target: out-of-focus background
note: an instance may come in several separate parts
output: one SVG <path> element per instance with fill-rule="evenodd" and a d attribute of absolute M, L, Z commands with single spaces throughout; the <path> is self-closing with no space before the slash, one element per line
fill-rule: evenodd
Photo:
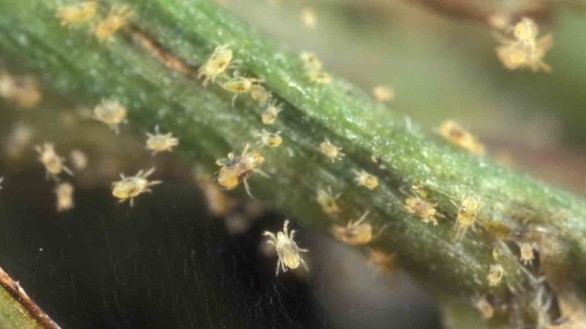
<path fill-rule="evenodd" d="M 262 247 L 261 231 L 280 229 L 284 216 L 249 201 L 236 201 L 228 213 L 217 213 L 209 209 L 210 186 L 198 184 L 192 166 L 171 153 L 153 157 L 143 148 L 143 137 L 124 133 L 117 137 L 106 127 L 92 120 L 88 109 L 49 94 L 41 82 L 43 101 L 35 108 L 24 110 L 0 99 L 0 175 L 5 177 L 0 197 L 0 264 L 63 328 L 442 328 L 441 316 L 426 290 L 399 269 L 383 277 L 365 263 L 363 256 L 325 236 L 300 227 L 299 242 L 310 249 L 310 273 L 288 273 L 274 278 L 275 257 Z M 314 51 L 329 71 L 369 91 L 377 85 L 390 85 L 396 94 L 387 109 L 407 114 L 430 130 L 446 119 L 456 119 L 480 138 L 495 161 L 582 196 L 586 193 L 586 15 L 578 6 L 549 12 L 551 16 L 540 24 L 542 33 L 553 32 L 554 46 L 544 59 L 552 68 L 552 73 L 507 70 L 498 60 L 493 49 L 498 45 L 490 28 L 482 22 L 456 18 L 410 1 L 386 0 L 305 1 L 287 0 L 222 0 L 222 5 L 297 51 Z M 88 155 L 88 166 L 71 179 L 75 186 L 75 208 L 67 212 L 56 212 L 54 183 L 47 179 L 33 146 L 46 141 L 55 142 L 58 152 L 67 157 L 74 148 Z M 166 182 L 149 195 L 139 198 L 134 208 L 118 204 L 110 195 L 110 185 L 121 172 L 130 174 L 156 165 L 158 178 Z M 309 11 L 315 15 L 315 27 L 308 27 L 302 18 Z M 14 63 L 1 63 L 11 74 L 23 74 Z"/>

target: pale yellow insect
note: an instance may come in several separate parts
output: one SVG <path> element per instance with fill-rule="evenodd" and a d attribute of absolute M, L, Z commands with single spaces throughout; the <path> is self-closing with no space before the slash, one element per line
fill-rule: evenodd
<path fill-rule="evenodd" d="M 73 166 L 77 171 L 81 171 L 87 168 L 88 162 L 89 162 L 88 157 L 83 151 L 77 149 L 70 151 L 70 155 L 69 157 L 71 162 Z"/>
<path fill-rule="evenodd" d="M 112 183 L 112 194 L 121 203 L 127 200 L 130 200 L 130 206 L 134 207 L 134 199 L 143 193 L 152 192 L 150 187 L 163 183 L 159 180 L 149 181 L 148 177 L 155 171 L 154 167 L 145 172 L 141 170 L 134 176 L 125 176 L 124 174 L 120 174 L 121 180 Z"/>
<path fill-rule="evenodd" d="M 81 23 L 88 22 L 93 19 L 96 15 L 97 11 L 97 1 L 85 1 L 72 5 L 60 7 L 57 12 L 55 16 L 60 19 L 61 26 L 70 27 Z"/>
<path fill-rule="evenodd" d="M 326 214 L 331 214 L 329 215 L 335 214 L 341 212 L 336 202 L 341 195 L 342 194 L 338 194 L 334 195 L 332 191 L 331 187 L 327 187 L 327 189 L 318 189 L 317 193 L 316 200 Z"/>
<path fill-rule="evenodd" d="M 300 58 L 304 61 L 304 65 L 306 70 L 309 71 L 321 71 L 322 67 L 322 63 L 316 55 L 312 52 L 308 51 L 304 51 L 300 53 Z"/>
<path fill-rule="evenodd" d="M 505 31 L 508 27 L 509 29 L 511 19 L 510 15 L 502 13 L 494 13 L 488 17 L 488 22 L 491 27 L 497 30 Z"/>
<path fill-rule="evenodd" d="M 493 307 L 489 301 L 484 297 L 478 297 L 473 300 L 474 305 L 484 319 L 489 319 L 493 318 L 495 312 Z"/>
<path fill-rule="evenodd" d="M 460 125 L 456 122 L 452 120 L 447 120 L 442 122 L 440 126 L 437 131 L 443 138 L 456 145 L 468 151 L 473 154 L 478 155 L 485 155 L 485 146 L 478 142 L 477 138 L 466 130 Z"/>
<path fill-rule="evenodd" d="M 123 28 L 128 24 L 128 20 L 133 16 L 133 14 L 130 9 L 126 6 L 112 8 L 108 16 L 98 23 L 95 27 L 93 32 L 97 39 L 101 42 L 110 41 L 114 33 Z"/>
<path fill-rule="evenodd" d="M 345 154 L 341 152 L 342 148 L 338 147 L 333 144 L 326 138 L 321 144 L 320 142 L 319 148 L 320 152 L 327 156 L 332 162 L 336 162 L 334 161 L 339 160 L 345 156 Z"/>
<path fill-rule="evenodd" d="M 226 90 L 233 93 L 234 95 L 232 99 L 232 106 L 234 106 L 235 101 L 238 95 L 241 94 L 250 93 L 254 85 L 262 82 L 264 80 L 260 79 L 240 76 L 238 72 L 235 72 L 232 78 L 226 81 L 220 83 L 221 87 Z"/>
<path fill-rule="evenodd" d="M 0 72 L 0 96 L 11 102 L 15 103 L 17 107 L 25 109 L 31 108 L 37 105 L 42 100 L 42 93 L 40 92 L 36 82 L 31 77 L 17 77 L 4 72 Z"/>
<path fill-rule="evenodd" d="M 538 39 L 537 40 L 538 28 L 535 22 L 528 18 L 523 18 L 511 29 L 513 34 L 513 40 L 502 35 L 497 35 L 497 39 L 502 44 L 495 49 L 497 56 L 506 68 L 513 70 L 526 67 L 535 72 L 542 70 L 546 72 L 551 72 L 551 67 L 543 61 L 544 56 L 551 48 L 553 44 L 553 38 L 552 34 L 548 34 Z"/>
<path fill-rule="evenodd" d="M 490 286 L 496 286 L 500 284 L 504 275 L 504 271 L 503 267 L 499 264 L 494 264 L 496 265 L 490 265 L 490 270 L 488 275 L 487 276 L 488 281 Z"/>
<path fill-rule="evenodd" d="M 473 225 L 476 219 L 478 212 L 481 207 L 480 202 L 476 198 L 472 197 L 465 197 L 462 201 L 460 206 L 458 210 L 456 221 L 457 230 L 456 234 L 457 238 L 462 238 L 465 234 L 468 229 Z"/>
<path fill-rule="evenodd" d="M 15 159 L 20 158 L 23 154 L 28 148 L 31 143 L 32 139 L 34 135 L 34 129 L 27 124 L 20 122 L 15 124 L 7 138 L 5 144 L 5 150 L 8 157 Z"/>
<path fill-rule="evenodd" d="M 215 48 L 213 53 L 204 65 L 202 65 L 198 71 L 197 79 L 202 81 L 203 86 L 206 87 L 211 83 L 214 83 L 216 78 L 224 75 L 227 68 L 232 64 L 233 54 L 232 50 L 229 47 L 229 45 L 222 45 Z"/>
<path fill-rule="evenodd" d="M 387 254 L 386 252 L 374 249 L 369 249 L 370 254 L 366 263 L 373 266 L 382 274 L 386 274 L 391 272 L 396 268 L 394 258 L 396 256 Z"/>
<path fill-rule="evenodd" d="M 519 254 L 520 261 L 522 261 L 524 265 L 527 265 L 531 263 L 534 259 L 535 258 L 534 253 L 534 247 L 532 244 L 528 243 L 520 243 L 519 247 L 520 249 L 520 256 Z"/>
<path fill-rule="evenodd" d="M 259 140 L 258 145 L 262 147 L 267 146 L 272 147 L 276 147 L 282 144 L 282 138 L 280 135 L 281 131 L 278 131 L 274 133 L 271 133 L 263 129 L 262 132 L 255 132 L 254 135 L 259 138 Z"/>
<path fill-rule="evenodd" d="M 373 96 L 376 101 L 381 102 L 386 102 L 393 101 L 395 97 L 395 91 L 389 86 L 382 85 L 378 85 L 373 88 L 372 93 Z"/>
<path fill-rule="evenodd" d="M 119 134 L 119 125 L 127 122 L 127 109 L 115 99 L 104 99 L 101 103 L 94 108 L 93 114 L 93 118 L 106 124 L 117 134 Z"/>
<path fill-rule="evenodd" d="M 308 28 L 313 29 L 317 26 L 317 15 L 313 9 L 308 7 L 306 7 L 302 9 L 300 14 L 301 20 L 304 26 Z"/>
<path fill-rule="evenodd" d="M 172 133 L 162 134 L 159 131 L 159 127 L 158 124 L 155 128 L 155 134 L 147 133 L 146 149 L 152 151 L 152 156 L 159 152 L 163 152 L 166 151 L 171 152 L 173 148 L 179 144 L 178 138 L 173 137 Z"/>
<path fill-rule="evenodd" d="M 57 212 L 61 212 L 70 210 L 74 208 L 73 194 L 74 192 L 74 186 L 68 182 L 64 182 L 59 184 L 55 189 L 55 193 L 57 197 Z"/>
<path fill-rule="evenodd" d="M 373 236 L 373 229 L 371 224 L 364 221 L 369 212 L 365 212 L 362 217 L 353 223 L 351 219 L 345 227 L 336 225 L 332 227 L 331 231 L 334 237 L 338 240 L 350 245 L 361 245 L 368 244 L 372 240 Z"/>
<path fill-rule="evenodd" d="M 216 164 L 221 167 L 218 173 L 217 178 L 218 183 L 224 188 L 228 190 L 235 188 L 242 182 L 248 195 L 252 197 L 247 179 L 251 177 L 254 172 L 266 177 L 269 176 L 258 167 L 263 164 L 265 160 L 261 153 L 257 151 L 248 152 L 249 148 L 249 144 L 247 144 L 239 157 L 232 152 L 227 155 L 227 158 L 217 160 Z"/>
<path fill-rule="evenodd" d="M 408 213 L 412 213 L 416 215 L 422 219 L 425 224 L 430 222 L 434 225 L 438 225 L 438 222 L 435 216 L 440 216 L 436 209 L 437 204 L 432 204 L 425 201 L 417 197 L 410 197 L 405 200 L 404 208 Z"/>
<path fill-rule="evenodd" d="M 58 179 L 58 175 L 65 172 L 73 176 L 72 171 L 64 165 L 64 158 L 59 156 L 55 151 L 54 144 L 50 143 L 44 143 L 43 145 L 39 145 L 35 147 L 36 150 L 39 154 L 38 160 L 44 165 L 48 175 L 50 175 L 56 180 Z"/>
<path fill-rule="evenodd" d="M 311 81 L 321 84 L 330 84 L 333 80 L 332 76 L 326 72 L 322 71 L 310 71 L 309 73 L 309 77 Z"/>
<path fill-rule="evenodd" d="M 378 179 L 377 177 L 363 170 L 360 171 L 354 170 L 355 174 L 355 181 L 358 185 L 363 186 L 369 189 L 369 190 L 373 190 L 377 188 L 379 184 Z"/>
<path fill-rule="evenodd" d="M 294 240 L 295 230 L 288 231 L 289 220 L 285 219 L 282 232 L 278 232 L 276 236 L 273 232 L 265 231 L 262 235 L 269 237 L 267 244 L 275 247 L 278 257 L 276 272 L 276 276 L 281 271 L 285 272 L 289 269 L 293 270 L 297 268 L 301 265 L 307 269 L 307 265 L 303 259 L 301 254 L 310 251 L 307 249 L 300 248 Z"/>
<path fill-rule="evenodd" d="M 273 125 L 276 120 L 278 116 L 278 115 L 282 110 L 282 105 L 277 103 L 276 100 L 272 100 L 274 101 L 269 102 L 264 112 L 262 113 L 261 118 L 262 123 L 266 125 Z"/>
<path fill-rule="evenodd" d="M 262 106 L 264 106 L 269 100 L 271 96 L 271 93 L 264 88 L 261 84 L 253 84 L 250 91 L 250 95 L 252 99 L 256 101 Z"/>

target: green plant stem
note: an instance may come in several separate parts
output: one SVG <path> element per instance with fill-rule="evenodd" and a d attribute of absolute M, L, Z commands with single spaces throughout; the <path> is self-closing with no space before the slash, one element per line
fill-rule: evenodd
<path fill-rule="evenodd" d="M 109 11 L 108 5 L 128 5 L 134 12 L 130 26 L 115 34 L 113 42 L 100 43 L 92 36 L 90 27 L 62 28 L 55 16 L 59 1 L 5 1 L 0 4 L 0 43 L 2 60 L 25 73 L 41 76 L 46 89 L 59 94 L 78 106 L 94 106 L 103 98 L 115 97 L 129 108 L 129 125 L 121 130 L 144 134 L 157 124 L 182 139 L 178 151 L 186 160 L 215 172 L 215 161 L 231 151 L 240 152 L 246 142 L 255 143 L 253 132 L 265 129 L 282 131 L 283 145 L 275 149 L 261 149 L 267 160 L 263 168 L 271 178 L 256 176 L 249 180 L 254 196 L 308 225 L 326 230 L 334 223 L 341 225 L 369 210 L 368 219 L 376 229 L 387 227 L 371 246 L 396 254 L 400 265 L 434 288 L 447 287 L 460 296 L 492 295 L 510 301 L 519 289 L 528 285 L 528 280 L 514 254 L 509 252 L 496 261 L 491 253 L 501 239 L 516 241 L 545 232 L 568 248 L 567 259 L 574 269 L 571 280 L 581 287 L 586 287 L 586 273 L 579 270 L 586 266 L 586 205 L 583 200 L 514 172 L 494 165 L 486 158 L 474 157 L 447 144 L 419 127 L 407 117 L 390 111 L 350 84 L 337 78 L 328 86 L 310 82 L 300 57 L 211 2 L 198 0 L 137 0 L 100 2 L 102 14 Z M 144 45 L 137 36 L 145 37 L 157 44 L 157 50 L 175 58 L 192 71 L 204 63 L 217 45 L 229 44 L 233 50 L 242 74 L 263 79 L 265 87 L 285 106 L 274 127 L 263 126 L 258 116 L 262 109 L 245 95 L 240 97 L 233 108 L 230 104 L 233 95 L 215 85 L 205 90 L 191 73 L 185 74 L 162 63 L 160 54 Z M 429 201 L 438 203 L 438 211 L 445 215 L 435 227 L 404 211 L 404 200 L 412 194 L 409 187 L 422 183 L 429 192 Z M 455 239 L 456 205 L 463 196 L 475 196 L 483 204 L 475 225 L 461 240 Z M 328 186 L 341 195 L 338 201 L 343 211 L 337 219 L 328 217 L 314 200 L 317 189 Z M 341 147 L 346 155 L 341 161 L 332 162 L 316 150 L 324 137 Z M 355 185 L 355 170 L 365 170 L 377 176 L 381 185 L 374 191 Z M 502 284 L 492 287 L 486 279 L 491 265 L 499 262 L 506 272 Z M 385 170 L 370 160 L 371 155 L 383 156 Z M 507 234 L 497 236 L 494 225 Z"/>

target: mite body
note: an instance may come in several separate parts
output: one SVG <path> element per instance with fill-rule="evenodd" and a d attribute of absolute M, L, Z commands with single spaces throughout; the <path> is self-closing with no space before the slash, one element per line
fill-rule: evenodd
<path fill-rule="evenodd" d="M 504 271 L 503 267 L 499 264 L 494 264 L 496 265 L 490 265 L 490 270 L 488 276 L 487 274 L 487 279 L 489 283 L 490 286 L 495 286 L 499 285 L 504 275 Z"/>
<path fill-rule="evenodd" d="M 485 149 L 484 145 L 479 142 L 476 137 L 469 132 L 456 122 L 452 120 L 445 120 L 440 126 L 437 131 L 443 138 L 456 145 L 468 151 L 473 154 L 481 156 L 485 154 Z"/>
<path fill-rule="evenodd" d="M 320 152 L 327 156 L 332 162 L 336 162 L 334 161 L 339 160 L 345 156 L 345 154 L 341 152 L 341 148 L 336 146 L 333 144 L 326 138 L 321 144 L 320 142 L 319 148 Z"/>
<path fill-rule="evenodd" d="M 374 249 L 370 249 L 370 254 L 368 259 L 366 263 L 374 267 L 382 274 L 386 274 L 392 272 L 395 268 L 394 255 L 390 255 L 383 251 Z"/>
<path fill-rule="evenodd" d="M 274 246 L 278 255 L 278 259 L 276 271 L 276 275 L 278 275 L 280 271 L 286 272 L 289 268 L 293 270 L 297 268 L 301 265 L 307 269 L 307 266 L 301 255 L 309 250 L 300 248 L 294 240 L 295 230 L 288 231 L 289 220 L 285 219 L 283 227 L 283 231 L 278 232 L 276 236 L 273 232 L 265 231 L 262 235 L 269 237 L 268 244 Z"/>
<path fill-rule="evenodd" d="M 261 153 L 257 151 L 253 151 L 249 152 L 249 144 L 246 145 L 241 155 L 235 155 L 232 152 L 228 154 L 227 158 L 217 160 L 216 164 L 221 167 L 218 173 L 217 178 L 218 183 L 224 188 L 228 190 L 235 188 L 242 182 L 244 184 L 247 194 L 252 197 L 247 180 L 254 173 L 258 173 L 266 177 L 268 176 L 258 167 L 263 164 L 265 160 Z"/>
<path fill-rule="evenodd" d="M 152 192 L 150 187 L 163 183 L 159 180 L 149 181 L 148 178 L 154 171 L 154 167 L 145 172 L 141 170 L 134 176 L 126 176 L 122 173 L 120 176 L 122 180 L 112 183 L 112 194 L 121 203 L 127 200 L 130 200 L 130 206 L 134 207 L 134 199 L 143 193 Z"/>
<path fill-rule="evenodd" d="M 110 41 L 114 33 L 123 28 L 128 24 L 128 20 L 132 17 L 133 14 L 127 6 L 113 8 L 105 19 L 97 23 L 93 31 L 96 38 L 101 42 Z"/>
<path fill-rule="evenodd" d="M 163 152 L 166 151 L 171 152 L 173 148 L 179 144 L 178 138 L 173 137 L 172 133 L 162 134 L 159 132 L 159 128 L 157 125 L 155 128 L 155 134 L 147 133 L 146 149 L 152 151 L 152 156 L 159 152 Z"/>
<path fill-rule="evenodd" d="M 117 134 L 119 134 L 119 126 L 124 123 L 127 123 L 127 109 L 116 100 L 114 99 L 105 99 L 98 105 L 94 109 L 93 114 L 93 118 L 106 124 Z"/>
<path fill-rule="evenodd" d="M 74 208 L 74 199 L 73 201 L 74 186 L 68 182 L 64 182 L 59 184 L 54 191 L 57 197 L 57 212 L 61 212 L 70 210 Z"/>
<path fill-rule="evenodd" d="M 332 227 L 331 231 L 336 239 L 350 245 L 363 245 L 367 244 L 372 240 L 373 236 L 373 230 L 371 224 L 363 222 L 368 214 L 367 211 L 362 217 L 355 222 L 349 221 L 346 227 L 336 225 Z"/>
<path fill-rule="evenodd" d="M 434 225 L 438 225 L 438 222 L 435 216 L 439 216 L 439 214 L 435 208 L 438 204 L 432 204 L 425 201 L 419 198 L 415 197 L 410 197 L 405 200 L 404 208 L 407 212 L 415 214 L 423 220 L 423 222 L 427 223 L 431 222 Z"/>
<path fill-rule="evenodd" d="M 318 189 L 317 194 L 316 200 L 321 207 L 324 212 L 329 215 L 336 214 L 340 212 L 340 210 L 336 202 L 338 198 L 339 198 L 341 194 L 334 195 L 330 186 L 326 189 Z"/>
<path fill-rule="evenodd" d="M 481 207 L 480 202 L 476 198 L 472 197 L 465 197 L 462 201 L 460 206 L 458 210 L 456 221 L 457 230 L 456 235 L 458 239 L 464 236 L 469 227 L 473 226 L 477 216 L 478 212 Z"/>
<path fill-rule="evenodd" d="M 226 90 L 233 93 L 234 95 L 232 99 L 232 105 L 233 107 L 236 99 L 239 94 L 243 94 L 250 93 L 255 87 L 254 86 L 259 84 L 264 80 L 260 79 L 240 76 L 238 73 L 235 73 L 232 78 L 224 82 L 220 83 L 221 87 Z"/>
<path fill-rule="evenodd" d="M 259 139 L 258 145 L 262 147 L 266 146 L 271 147 L 276 147 L 282 144 L 282 138 L 280 135 L 281 131 L 278 131 L 274 133 L 271 133 L 263 129 L 261 133 L 257 132 L 255 134 Z"/>
<path fill-rule="evenodd" d="M 38 160 L 44 165 L 48 175 L 52 176 L 56 180 L 58 180 L 58 175 L 65 172 L 73 177 L 73 172 L 65 166 L 64 162 L 64 158 L 59 156 L 55 151 L 54 144 L 50 143 L 45 143 L 42 145 L 34 147 L 39 154 Z"/>
<path fill-rule="evenodd" d="M 264 112 L 262 113 L 261 118 L 262 123 L 266 125 L 273 125 L 276 120 L 278 116 L 278 115 L 282 110 L 282 106 L 279 104 L 274 100 L 273 100 L 268 103 L 268 104 Z"/>
<path fill-rule="evenodd" d="M 367 188 L 372 191 L 373 190 L 377 188 L 379 184 L 378 182 L 378 178 L 375 176 L 363 170 L 359 171 L 355 171 L 355 181 L 358 185 L 363 186 Z"/>
<path fill-rule="evenodd" d="M 61 26 L 69 27 L 81 24 L 81 23 L 88 22 L 96 16 L 97 12 L 97 1 L 87 1 L 78 3 L 78 4 L 60 7 L 58 11 L 55 16 L 60 19 Z"/>
<path fill-rule="evenodd" d="M 228 45 L 222 45 L 217 47 L 206 63 L 199 68 L 198 72 L 197 79 L 202 81 L 202 86 L 207 87 L 210 83 L 214 83 L 218 76 L 223 76 L 227 68 L 231 65 L 233 57 L 233 53 Z"/>

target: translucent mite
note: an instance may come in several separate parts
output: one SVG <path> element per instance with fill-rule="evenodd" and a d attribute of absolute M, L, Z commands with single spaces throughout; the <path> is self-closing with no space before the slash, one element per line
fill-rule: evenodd
<path fill-rule="evenodd" d="M 257 151 L 248 152 L 249 148 L 249 144 L 246 145 L 240 156 L 235 155 L 231 151 L 227 156 L 227 158 L 217 160 L 216 164 L 221 167 L 218 173 L 217 178 L 218 183 L 224 188 L 228 190 L 235 188 L 242 182 L 248 195 L 252 197 L 247 179 L 251 177 L 253 173 L 258 173 L 264 176 L 268 176 L 258 167 L 263 164 L 265 160 L 261 153 Z"/>
<path fill-rule="evenodd" d="M 502 266 L 499 264 L 495 264 L 497 265 L 490 265 L 490 270 L 488 276 L 487 274 L 487 279 L 489 283 L 490 286 L 495 286 L 499 285 L 502 279 L 504 274 L 504 270 Z"/>
<path fill-rule="evenodd" d="M 405 200 L 405 210 L 409 213 L 415 214 L 422 219 L 425 224 L 430 222 L 434 225 L 438 225 L 438 220 L 434 217 L 439 215 L 436 209 L 437 204 L 432 204 L 425 201 L 419 198 L 415 197 L 410 197 Z"/>
<path fill-rule="evenodd" d="M 254 100 L 258 102 L 261 106 L 264 106 L 269 100 L 271 96 L 271 93 L 264 88 L 261 84 L 253 84 L 250 91 L 250 97 Z"/>
<path fill-rule="evenodd" d="M 134 199 L 143 193 L 152 192 L 150 187 L 163 183 L 159 180 L 149 181 L 148 177 L 155 171 L 154 167 L 145 172 L 141 170 L 134 176 L 125 176 L 124 174 L 120 174 L 121 180 L 112 183 L 112 195 L 119 200 L 120 203 L 130 200 L 130 206 L 134 207 Z"/>
<path fill-rule="evenodd" d="M 179 144 L 178 138 L 173 137 L 172 133 L 162 134 L 159 131 L 159 127 L 158 124 L 155 128 L 155 134 L 147 133 L 146 149 L 152 151 L 152 156 L 159 152 L 163 152 L 166 151 L 171 152 L 173 148 Z"/>
<path fill-rule="evenodd" d="M 300 248 L 294 240 L 295 230 L 288 231 L 289 220 L 285 219 L 282 232 L 278 232 L 276 236 L 272 232 L 266 231 L 262 235 L 270 238 L 266 243 L 275 247 L 278 257 L 276 272 L 277 277 L 280 271 L 286 272 L 289 268 L 293 270 L 297 268 L 301 265 L 307 269 L 307 266 L 302 257 L 302 253 L 308 252 L 307 249 Z"/>
<path fill-rule="evenodd" d="M 261 133 L 257 132 L 253 135 L 256 135 L 259 139 L 258 145 L 262 147 L 267 146 L 272 147 L 276 147 L 282 144 L 282 138 L 280 135 L 281 131 L 278 131 L 274 133 L 271 133 L 263 129 Z"/>
<path fill-rule="evenodd" d="M 481 206 L 480 202 L 474 197 L 465 197 L 462 201 L 460 206 L 458 210 L 456 221 L 457 230 L 456 235 L 458 239 L 464 236 L 469 227 L 473 225 L 476 219 L 479 210 Z"/>
<path fill-rule="evenodd" d="M 532 244 L 528 243 L 520 243 L 519 247 L 520 249 L 520 255 L 519 257 L 521 262 L 525 265 L 531 264 L 535 257 L 534 254 L 534 248 Z"/>
<path fill-rule="evenodd" d="M 481 156 L 485 154 L 485 146 L 478 142 L 477 138 L 466 130 L 460 125 L 456 122 L 451 120 L 445 120 L 440 126 L 437 131 L 441 136 L 450 142 L 468 151 L 473 154 Z"/>
<path fill-rule="evenodd" d="M 350 220 L 346 226 L 346 227 L 335 225 L 332 227 L 331 231 L 334 237 L 338 240 L 350 245 L 361 245 L 368 244 L 372 240 L 373 234 L 372 235 L 373 230 L 370 223 L 365 223 L 364 221 L 369 212 L 365 212 L 363 216 L 354 223 Z"/>
<path fill-rule="evenodd" d="M 394 255 L 390 255 L 382 251 L 374 249 L 369 249 L 370 254 L 366 263 L 373 266 L 382 274 L 386 274 L 392 272 L 395 268 Z"/>
<path fill-rule="evenodd" d="M 123 28 L 128 24 L 128 20 L 132 17 L 133 14 L 127 6 L 113 7 L 110 12 L 106 18 L 96 24 L 93 32 L 97 39 L 101 42 L 109 41 L 114 33 Z"/>
<path fill-rule="evenodd" d="M 363 170 L 359 171 L 355 171 L 355 181 L 358 185 L 363 186 L 369 189 L 369 190 L 373 190 L 377 188 L 379 184 L 378 179 L 377 177 Z"/>
<path fill-rule="evenodd" d="M 487 320 L 493 318 L 494 316 L 494 312 L 495 312 L 493 307 L 488 300 L 484 297 L 478 297 L 473 300 L 474 305 L 475 307 L 480 313 L 483 319 Z"/>
<path fill-rule="evenodd" d="M 89 161 L 87 155 L 82 151 L 77 149 L 70 151 L 70 155 L 69 157 L 71 162 L 73 166 L 77 171 L 81 171 L 86 169 Z"/>
<path fill-rule="evenodd" d="M 316 200 L 321 207 L 324 212 L 329 215 L 336 214 L 340 212 L 340 210 L 336 202 L 338 198 L 339 198 L 341 194 L 334 195 L 330 186 L 326 189 L 318 189 L 317 193 Z"/>
<path fill-rule="evenodd" d="M 317 26 L 317 16 L 315 12 L 312 8 L 307 7 L 302 9 L 300 14 L 301 20 L 304 26 L 308 28 L 313 29 Z"/>
<path fill-rule="evenodd" d="M 85 1 L 87 2 L 82 2 L 72 5 L 64 6 L 59 8 L 55 16 L 60 20 L 61 26 L 69 27 L 81 24 L 82 23 L 88 22 L 96 16 L 97 12 L 97 1 Z"/>
<path fill-rule="evenodd" d="M 322 69 L 322 63 L 319 59 L 313 52 L 307 51 L 302 51 L 300 55 L 301 58 L 304 62 L 305 69 L 309 71 L 321 71 Z"/>
<path fill-rule="evenodd" d="M 11 102 L 15 103 L 17 107 L 25 109 L 34 107 L 42 100 L 42 95 L 35 81 L 29 77 L 17 77 L 0 71 L 0 96 Z"/>
<path fill-rule="evenodd" d="M 506 30 L 510 25 L 511 18 L 510 15 L 502 13 L 494 13 L 488 17 L 488 22 L 491 27 L 497 30 L 502 31 Z"/>
<path fill-rule="evenodd" d="M 15 124 L 8 136 L 4 145 L 6 153 L 9 157 L 15 159 L 20 158 L 30 145 L 34 134 L 34 129 L 27 124 L 21 122 L 16 124 Z"/>
<path fill-rule="evenodd" d="M 343 149 L 338 147 L 333 144 L 326 138 L 319 146 L 319 148 L 320 152 L 327 156 L 332 162 L 336 162 L 334 161 L 339 160 L 344 156 L 346 155 L 340 151 Z"/>
<path fill-rule="evenodd" d="M 68 182 L 64 182 L 59 184 L 55 189 L 55 193 L 57 197 L 57 212 L 61 212 L 70 210 L 74 208 L 73 194 L 74 192 L 74 186 Z"/>
<path fill-rule="evenodd" d="M 321 84 L 330 84 L 333 80 L 332 76 L 326 72 L 322 71 L 312 71 L 310 72 L 309 73 L 309 77 L 312 82 L 315 82 Z"/>
<path fill-rule="evenodd" d="M 262 123 L 266 125 L 273 125 L 276 120 L 278 116 L 278 115 L 282 110 L 282 106 L 275 101 L 270 101 L 272 102 L 269 102 L 264 112 L 262 113 L 261 118 Z"/>
<path fill-rule="evenodd" d="M 511 29 L 513 34 L 513 40 L 502 35 L 497 35 L 497 39 L 500 41 L 501 45 L 496 48 L 497 56 L 506 68 L 513 70 L 521 68 L 528 68 L 535 72 L 542 70 L 546 72 L 551 72 L 551 67 L 543 61 L 544 56 L 551 48 L 553 44 L 553 36 L 549 34 L 537 39 L 538 31 L 538 27 L 534 21 L 528 18 L 523 18 Z"/>
<path fill-rule="evenodd" d="M 221 87 L 226 90 L 233 93 L 234 95 L 232 99 L 232 106 L 234 106 L 235 101 L 238 95 L 241 94 L 250 93 L 255 85 L 260 83 L 264 80 L 260 79 L 240 76 L 237 72 L 233 76 L 233 77 L 224 82 L 220 83 Z"/>
<path fill-rule="evenodd" d="M 214 83 L 217 77 L 225 74 L 226 69 L 230 66 L 233 57 L 233 53 L 227 44 L 216 47 L 213 53 L 204 65 L 202 65 L 198 71 L 197 79 L 202 81 L 203 86 L 206 87 L 211 83 Z"/>
<path fill-rule="evenodd" d="M 372 93 L 373 96 L 376 101 L 381 102 L 386 102 L 393 101 L 395 97 L 395 91 L 389 86 L 382 85 L 378 85 L 373 88 Z"/>
<path fill-rule="evenodd" d="M 73 175 L 70 169 L 64 165 L 64 158 L 59 156 L 55 151 L 54 144 L 50 143 L 45 143 L 42 145 L 34 147 L 39 154 L 38 160 L 44 165 L 47 172 L 47 175 L 51 175 L 54 179 L 57 179 L 59 174 L 63 172 Z"/>
<path fill-rule="evenodd" d="M 105 99 L 98 105 L 94 109 L 93 114 L 93 118 L 106 124 L 117 134 L 119 134 L 119 125 L 127 122 L 127 109 L 115 99 Z"/>

